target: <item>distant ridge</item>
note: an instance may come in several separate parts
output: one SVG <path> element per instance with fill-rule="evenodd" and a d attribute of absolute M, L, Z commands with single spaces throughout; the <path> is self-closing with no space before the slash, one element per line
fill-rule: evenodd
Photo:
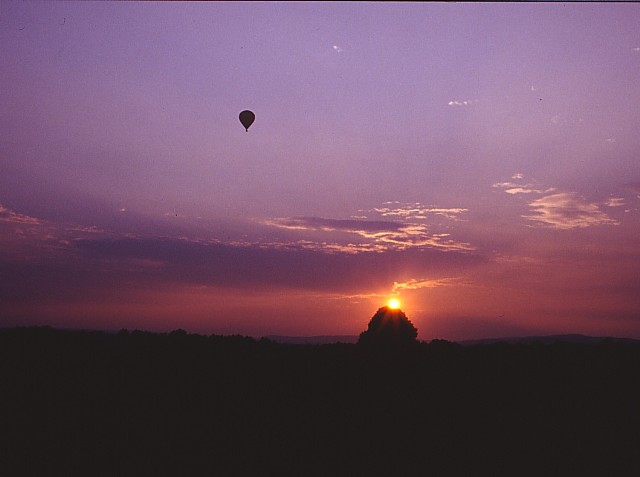
<path fill-rule="evenodd" d="M 262 337 L 278 343 L 285 344 L 298 344 L 302 345 L 307 344 L 328 344 L 343 343 L 352 344 L 358 342 L 358 336 L 345 335 L 329 336 L 288 336 L 271 335 Z"/>
<path fill-rule="evenodd" d="M 601 343 L 604 340 L 611 340 L 617 343 L 640 344 L 640 340 L 628 338 L 602 337 L 596 337 L 578 334 L 565 334 L 563 335 L 527 336 L 519 337 L 489 338 L 483 339 L 452 341 L 463 346 L 484 345 L 488 345 L 500 343 L 517 344 L 524 344 L 541 343 L 545 345 L 557 343 L 589 344 L 589 345 Z M 284 344 L 313 345 L 343 343 L 350 344 L 357 343 L 359 336 L 346 335 L 296 336 L 269 335 L 262 337 L 274 342 Z"/>
<path fill-rule="evenodd" d="M 640 340 L 628 338 L 600 337 L 596 337 L 578 334 L 567 334 L 563 335 L 532 336 L 522 337 L 518 337 L 496 338 L 458 341 L 458 343 L 464 346 L 468 346 L 486 344 L 494 344 L 504 342 L 511 344 L 528 344 L 538 342 L 547 345 L 561 342 L 579 344 L 597 344 L 605 340 L 611 340 L 618 343 L 640 344 Z"/>
<path fill-rule="evenodd" d="M 640 346 L 640 339 L 605 336 L 596 337 L 578 334 L 564 334 L 560 335 L 525 336 L 476 339 L 472 340 L 451 340 L 435 338 L 431 340 L 419 340 L 419 342 L 427 344 L 431 342 L 448 341 L 462 346 L 489 345 L 501 343 L 513 344 L 528 344 L 539 343 L 546 345 L 557 343 L 566 343 L 590 345 L 596 345 L 606 341 L 621 344 Z M 189 336 L 205 338 L 209 335 L 200 335 L 196 333 L 189 333 L 180 329 L 169 332 L 157 332 L 137 330 L 128 331 L 124 329 L 119 331 L 108 330 L 60 328 L 55 328 L 48 326 L 21 326 L 17 327 L 0 327 L 0 335 L 18 333 L 38 334 L 42 335 L 73 334 L 114 335 L 123 333 L 142 334 L 153 336 L 171 336 L 175 334 Z M 301 336 L 266 335 L 267 336 L 219 335 L 212 334 L 212 337 L 228 338 L 265 339 L 281 344 L 303 345 L 344 344 L 354 344 L 358 342 L 359 335 L 335 335 Z"/>

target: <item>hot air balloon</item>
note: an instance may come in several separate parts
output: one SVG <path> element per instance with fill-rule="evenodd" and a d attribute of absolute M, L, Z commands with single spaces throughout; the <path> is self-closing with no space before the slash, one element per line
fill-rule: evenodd
<path fill-rule="evenodd" d="M 255 115 L 252 111 L 248 110 L 243 110 L 239 115 L 239 119 L 241 123 L 245 128 L 248 133 L 248 128 L 252 125 L 255 119 Z"/>

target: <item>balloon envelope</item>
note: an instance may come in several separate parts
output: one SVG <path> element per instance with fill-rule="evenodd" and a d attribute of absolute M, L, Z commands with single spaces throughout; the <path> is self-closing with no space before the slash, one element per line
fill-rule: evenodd
<path fill-rule="evenodd" d="M 239 119 L 242 124 L 245 128 L 248 133 L 248 128 L 252 125 L 255 119 L 255 115 L 252 111 L 248 110 L 243 110 L 239 115 Z"/>

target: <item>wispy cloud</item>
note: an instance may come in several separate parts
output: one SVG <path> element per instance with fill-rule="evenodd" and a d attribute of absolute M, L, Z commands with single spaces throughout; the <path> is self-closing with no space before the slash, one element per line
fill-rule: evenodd
<path fill-rule="evenodd" d="M 467 243 L 450 239 L 448 234 L 432 233 L 426 225 L 422 224 L 379 221 L 330 219 L 315 217 L 285 217 L 266 220 L 264 224 L 287 229 L 305 231 L 340 232 L 351 234 L 370 241 L 368 245 L 354 244 L 343 245 L 322 243 L 322 247 L 328 247 L 335 251 L 346 251 L 352 253 L 362 251 L 402 250 L 415 247 L 434 248 L 446 251 L 457 251 L 474 250 L 475 248 Z"/>
<path fill-rule="evenodd" d="M 525 177 L 523 173 L 516 173 L 511 176 L 512 181 L 499 182 L 492 185 L 493 188 L 501 189 L 506 193 L 513 195 L 520 194 L 540 194 L 552 192 L 556 189 L 552 188 L 541 188 L 539 184 L 523 182 L 521 182 Z"/>
<path fill-rule="evenodd" d="M 398 231 L 384 231 L 371 234 L 354 231 L 364 237 L 375 240 L 376 242 L 386 244 L 391 248 L 400 250 L 411 247 L 437 248 L 446 251 L 454 251 L 474 250 L 475 248 L 468 243 L 460 242 L 451 239 L 447 239 L 448 234 L 430 234 L 428 228 L 424 225 L 408 225 L 400 228 Z"/>
<path fill-rule="evenodd" d="M 423 279 L 410 279 L 403 282 L 394 282 L 391 292 L 395 293 L 401 290 L 412 290 L 424 288 L 432 288 L 457 285 L 463 283 L 460 278 L 451 278 L 429 279 L 421 278 Z"/>
<path fill-rule="evenodd" d="M 537 193 L 542 193 L 543 191 L 535 189 L 530 189 L 522 187 L 512 187 L 514 188 L 509 188 L 505 190 L 506 193 L 513 194 L 519 194 L 524 193 L 522 194 Z"/>
<path fill-rule="evenodd" d="M 605 205 L 609 207 L 620 207 L 625 205 L 625 198 L 611 197 L 604 202 L 604 206 Z"/>
<path fill-rule="evenodd" d="M 74 225 L 67 227 L 66 231 L 73 232 L 80 232 L 90 234 L 106 234 L 106 231 L 95 226 Z"/>
<path fill-rule="evenodd" d="M 421 220 L 427 219 L 429 215 L 437 215 L 445 217 L 452 220 L 458 219 L 460 215 L 469 211 L 465 208 L 446 208 L 427 206 L 418 202 L 410 204 L 403 204 L 396 202 L 386 202 L 384 207 L 374 208 L 373 211 L 384 217 L 394 217 L 402 219 Z"/>
<path fill-rule="evenodd" d="M 290 242 L 288 241 L 276 241 L 257 243 L 241 243 L 235 242 L 235 246 L 255 247 L 263 249 L 286 250 L 301 250 L 317 252 L 328 254 L 357 254 L 365 252 L 374 253 L 378 253 L 387 251 L 388 247 L 384 245 L 376 243 L 352 243 L 342 244 L 333 242 L 304 240 Z"/>
<path fill-rule="evenodd" d="M 21 214 L 17 213 L 14 211 L 5 207 L 0 203 L 0 221 L 3 222 L 37 225 L 41 224 L 41 221 L 36 218 Z"/>
<path fill-rule="evenodd" d="M 448 102 L 448 106 L 456 107 L 460 107 L 469 106 L 478 102 L 478 100 L 452 100 Z"/>
<path fill-rule="evenodd" d="M 398 230 L 404 225 L 398 222 L 382 221 L 375 221 L 355 219 L 332 219 L 317 217 L 285 217 L 266 220 L 264 224 L 285 228 L 297 230 L 347 231 L 348 232 L 360 232 L 367 233 L 394 230 Z"/>
<path fill-rule="evenodd" d="M 598 204 L 589 202 L 578 194 L 570 192 L 563 192 L 545 196 L 530 202 L 529 205 L 534 211 L 533 215 L 525 215 L 523 217 L 542 225 L 560 229 L 567 229 L 582 228 L 600 225 L 615 225 L 619 223 L 612 219 L 599 209 Z"/>
<path fill-rule="evenodd" d="M 520 182 L 525 177 L 521 172 L 511 176 L 516 181 L 499 182 L 492 185 L 493 188 L 501 189 L 506 193 L 513 195 L 520 194 L 540 194 L 544 196 L 527 203 L 533 213 L 521 216 L 540 225 L 563 229 L 581 228 L 598 225 L 617 224 L 619 223 L 600 209 L 598 203 L 588 201 L 583 197 L 576 193 L 568 191 L 558 191 L 554 188 L 545 188 L 535 184 Z M 616 197 L 611 197 L 600 204 L 609 207 L 619 207 L 625 205 L 625 199 Z"/>
<path fill-rule="evenodd" d="M 540 194 L 550 192 L 554 190 L 553 188 L 544 190 L 536 188 L 535 184 L 519 184 L 512 182 L 500 182 L 492 185 L 493 188 L 503 189 L 506 193 L 514 195 L 517 194 L 527 194 L 536 193 Z M 522 178 L 521 174 L 520 176 L 516 178 Z"/>
<path fill-rule="evenodd" d="M 356 303 L 360 302 L 362 300 L 384 297 L 388 294 L 373 293 L 353 294 L 332 294 L 322 293 L 315 296 L 332 300 L 347 300 Z"/>

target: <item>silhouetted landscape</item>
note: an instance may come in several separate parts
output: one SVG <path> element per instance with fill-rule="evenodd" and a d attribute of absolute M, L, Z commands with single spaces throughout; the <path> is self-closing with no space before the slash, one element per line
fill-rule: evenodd
<path fill-rule="evenodd" d="M 503 342 L 465 346 L 439 339 L 403 347 L 378 347 L 359 344 L 290 345 L 240 336 L 202 336 L 178 330 L 168 334 L 123 330 L 118 333 L 58 330 L 46 327 L 0 330 L 0 439 L 2 475 L 318 475 L 635 475 L 638 468 L 640 389 L 638 382 L 640 347 L 637 342 L 603 339 L 588 343 L 531 341 L 517 344 Z"/>

